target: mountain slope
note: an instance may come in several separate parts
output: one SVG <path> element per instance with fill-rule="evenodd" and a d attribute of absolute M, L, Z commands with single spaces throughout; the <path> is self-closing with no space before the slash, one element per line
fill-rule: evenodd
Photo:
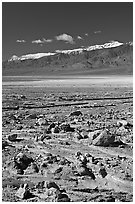
<path fill-rule="evenodd" d="M 9 61 L 3 62 L 3 76 L 6 75 L 49 75 L 72 74 L 98 74 L 102 75 L 115 74 L 122 75 L 133 74 L 133 45 L 130 43 L 121 43 L 117 44 L 113 42 L 112 44 L 107 43 L 103 45 L 98 45 L 85 48 L 63 51 L 57 51 L 54 53 L 40 53 L 32 55 L 25 55 L 21 57 L 13 56 Z"/>

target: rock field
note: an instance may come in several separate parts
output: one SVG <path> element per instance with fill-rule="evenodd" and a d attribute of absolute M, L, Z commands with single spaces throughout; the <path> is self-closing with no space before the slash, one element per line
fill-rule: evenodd
<path fill-rule="evenodd" d="M 2 109 L 2 200 L 12 202 L 102 202 L 129 202 L 133 201 L 133 90 L 132 86 L 112 86 L 106 85 L 102 86 L 80 87 L 41 87 L 7 85 L 3 86 Z"/>

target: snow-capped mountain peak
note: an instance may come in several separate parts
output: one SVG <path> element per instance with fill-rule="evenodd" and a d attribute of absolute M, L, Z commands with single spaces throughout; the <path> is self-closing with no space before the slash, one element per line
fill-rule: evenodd
<path fill-rule="evenodd" d="M 41 53 L 31 54 L 23 55 L 19 57 L 15 55 L 14 55 L 7 61 L 11 62 L 9 61 L 14 61 L 32 59 L 36 59 L 49 56 L 54 55 L 59 53 L 68 54 L 79 54 L 83 52 L 84 51 L 90 51 L 100 49 L 104 49 L 116 47 L 123 45 L 124 43 L 116 41 L 112 41 L 108 42 L 104 44 L 99 45 L 95 45 L 91 46 L 78 48 L 74 49 L 66 50 L 56 50 L 55 52 L 51 53 L 50 52 L 46 53 Z M 129 44 L 132 45 L 131 41 Z"/>

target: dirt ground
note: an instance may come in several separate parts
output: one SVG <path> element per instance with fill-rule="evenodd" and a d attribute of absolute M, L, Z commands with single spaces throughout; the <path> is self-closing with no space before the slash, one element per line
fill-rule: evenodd
<path fill-rule="evenodd" d="M 58 185 L 73 202 L 133 202 L 133 90 L 132 77 L 115 77 L 89 78 L 89 77 L 74 79 L 45 79 L 31 80 L 31 78 L 23 78 L 19 77 L 11 78 L 3 78 L 2 89 L 2 180 L 2 201 L 19 202 L 26 201 L 30 202 L 57 201 L 49 195 L 46 196 L 46 187 L 40 185 L 46 181 L 53 181 Z M 100 133 L 109 129 L 109 133 L 115 137 L 114 141 L 107 145 L 94 145 L 94 140 L 91 135 L 99 131 Z M 31 162 L 23 168 L 22 174 L 19 169 L 15 164 L 15 160 L 20 152 L 31 158 Z M 21 184 L 28 183 L 31 196 L 22 199 L 15 195 Z M 17 135 L 17 138 L 10 140 L 10 135 Z M 101 169 L 105 170 L 105 177 L 102 173 Z M 38 170 L 36 172 L 34 164 Z"/>

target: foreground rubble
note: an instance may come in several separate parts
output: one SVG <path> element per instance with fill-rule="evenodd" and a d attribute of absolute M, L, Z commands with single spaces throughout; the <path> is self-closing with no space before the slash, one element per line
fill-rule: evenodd
<path fill-rule="evenodd" d="M 2 184 L 3 188 L 3 201 L 11 201 L 60 202 L 88 202 L 92 201 L 97 202 L 118 202 L 133 201 L 133 125 L 132 88 L 128 87 L 103 87 L 102 92 L 100 88 L 94 87 L 90 89 L 86 88 L 74 89 L 66 89 L 62 88 L 58 89 L 41 88 L 37 87 L 36 89 L 24 87 L 19 87 L 15 86 L 12 90 L 14 94 L 11 94 L 11 86 L 3 88 L 3 107 L 19 107 L 15 108 L 3 109 L 2 121 L 3 125 L 2 134 L 2 152 L 3 162 L 2 167 L 3 169 L 2 174 L 3 180 Z M 111 99 L 103 100 L 101 98 L 106 92 L 110 94 Z M 84 104 L 73 105 L 72 100 L 78 102 L 80 98 Z M 44 104 L 44 108 L 35 108 L 40 106 Z M 67 104 L 70 99 L 71 105 Z M 95 100 L 87 101 L 90 98 Z M 100 99 L 96 101 L 96 97 Z M 61 105 L 61 97 L 63 105 Z M 116 99 L 119 95 L 119 100 Z"/>

